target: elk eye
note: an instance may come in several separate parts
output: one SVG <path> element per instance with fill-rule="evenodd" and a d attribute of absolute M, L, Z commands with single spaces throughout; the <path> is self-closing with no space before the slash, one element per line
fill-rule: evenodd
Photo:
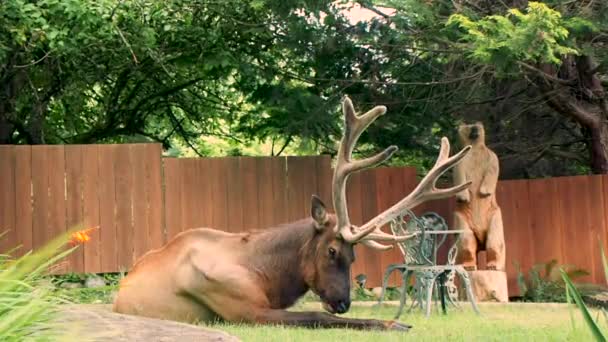
<path fill-rule="evenodd" d="M 335 257 L 336 253 L 336 251 L 333 247 L 329 247 L 329 254 L 331 257 Z"/>

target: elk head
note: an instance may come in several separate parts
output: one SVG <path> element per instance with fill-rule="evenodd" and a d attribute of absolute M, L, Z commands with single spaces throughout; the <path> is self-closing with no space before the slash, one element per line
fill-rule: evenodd
<path fill-rule="evenodd" d="M 346 185 L 349 175 L 381 163 L 390 158 L 397 149 L 397 146 L 391 146 L 374 156 L 359 160 L 352 160 L 352 153 L 355 145 L 362 132 L 375 120 L 386 112 L 386 106 L 377 106 L 361 116 L 356 114 L 350 99 L 345 97 L 342 103 L 345 127 L 344 133 L 339 147 L 333 176 L 332 191 L 335 215 L 329 215 L 320 199 L 313 195 L 311 213 L 317 233 L 315 247 L 311 249 L 311 260 L 304 261 L 312 268 L 307 277 L 310 288 L 321 297 L 324 308 L 331 313 L 343 313 L 348 311 L 350 304 L 351 264 L 355 261 L 354 246 L 359 243 L 378 250 L 387 250 L 393 247 L 391 243 L 404 241 L 414 236 L 397 236 L 383 232 L 381 228 L 399 215 L 403 210 L 412 208 L 426 201 L 450 197 L 468 187 L 470 182 L 439 190 L 435 185 L 441 175 L 461 161 L 471 147 L 467 146 L 453 156 L 449 157 L 450 147 L 447 138 L 442 138 L 439 156 L 434 166 L 420 182 L 416 188 L 399 202 L 358 228 L 350 222 L 346 198 Z"/>

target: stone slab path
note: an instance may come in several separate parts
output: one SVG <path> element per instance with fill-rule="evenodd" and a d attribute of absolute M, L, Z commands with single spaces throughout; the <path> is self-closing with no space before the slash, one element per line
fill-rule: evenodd
<path fill-rule="evenodd" d="M 93 342 L 102 341 L 125 342 L 171 342 L 175 341 L 186 342 L 197 341 L 232 342 L 240 341 L 238 338 L 221 331 L 198 326 L 169 321 L 118 314 L 111 311 L 111 305 L 66 305 L 61 311 L 59 322 L 64 324 L 67 335 L 78 337 L 78 341 L 89 341 Z"/>

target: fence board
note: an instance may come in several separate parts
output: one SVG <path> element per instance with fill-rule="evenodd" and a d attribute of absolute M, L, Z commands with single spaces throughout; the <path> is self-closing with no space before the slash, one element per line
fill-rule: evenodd
<path fill-rule="evenodd" d="M 606 256 L 608 257 L 608 175 L 601 175 L 602 183 L 603 207 L 604 208 L 598 208 L 594 206 L 594 210 L 602 211 L 602 215 L 604 220 L 604 225 L 601 231 L 601 245 L 602 243 L 604 253 L 607 253 Z"/>
<path fill-rule="evenodd" d="M 180 167 L 182 163 L 178 158 L 163 158 L 163 164 L 165 197 L 164 202 L 166 237 L 167 241 L 171 239 L 181 231 L 181 202 L 182 198 L 181 191 L 181 171 Z"/>
<path fill-rule="evenodd" d="M 225 168 L 223 172 L 228 176 L 226 192 L 227 196 L 227 213 L 228 217 L 227 219 L 228 225 L 225 230 L 232 232 L 238 232 L 243 230 L 243 208 L 242 181 L 240 174 L 240 158 L 236 157 L 227 157 Z"/>
<path fill-rule="evenodd" d="M 81 255 L 75 254 L 70 257 L 69 271 L 115 272 L 132 264 L 133 258 L 161 245 L 178 232 L 188 228 L 206 226 L 232 231 L 269 226 L 309 217 L 310 195 L 318 194 L 332 212 L 331 179 L 331 157 L 256 157 L 192 159 L 161 158 L 160 144 L 124 145 L 42 146 L 0 146 L 0 228 L 8 225 L 16 228 L 10 238 L 10 245 L 23 245 L 23 251 L 38 247 L 73 224 L 83 223 L 85 227 L 101 226 L 99 230 L 91 233 L 92 240 L 82 248 Z M 517 294 L 515 260 L 527 271 L 533 264 L 556 259 L 561 263 L 573 264 L 592 273 L 588 280 L 603 283 L 603 271 L 599 255 L 598 242 L 607 243 L 608 181 L 604 176 L 583 176 L 536 180 L 500 181 L 497 189 L 498 203 L 503 212 L 510 294 Z M 417 182 L 413 168 L 379 168 L 351 176 L 347 186 L 350 218 L 354 224 L 360 224 L 396 202 L 412 190 Z M 380 285 L 381 276 L 388 263 L 402 261 L 398 249 L 388 252 L 379 252 L 357 245 L 357 261 L 353 268 L 353 276 L 364 272 L 368 277 L 368 286 Z M 451 226 L 453 203 L 452 199 L 427 203 L 414 209 L 417 214 L 431 209 L 443 216 Z M 589 248 L 570 248 L 572 241 Z"/>
<path fill-rule="evenodd" d="M 212 220 L 213 224 L 212 227 L 216 229 L 227 230 L 228 222 L 228 207 L 227 184 L 227 175 L 226 173 L 229 167 L 228 160 L 224 158 L 215 158 L 211 160 L 210 170 L 211 168 L 212 179 L 211 188 L 213 201 Z"/>
<path fill-rule="evenodd" d="M 586 177 L 588 185 L 587 189 L 588 193 L 585 197 L 587 198 L 588 202 L 586 209 L 586 214 L 589 219 L 589 223 L 590 239 L 589 244 L 592 255 L 593 266 L 591 270 L 594 283 L 602 283 L 606 281 L 601 257 L 600 246 L 603 246 L 603 242 L 606 237 L 604 227 L 606 227 L 606 212 L 603 210 L 605 207 L 603 192 L 603 176 L 599 175 L 595 175 Z"/>
<path fill-rule="evenodd" d="M 144 144 L 136 144 L 131 146 L 130 151 L 130 157 L 132 164 L 131 170 L 132 184 L 132 205 L 133 251 L 133 258 L 138 258 L 147 252 L 150 248 L 150 240 L 148 222 L 147 218 L 149 214 L 148 203 L 148 196 L 146 182 L 147 180 L 144 174 L 139 173 L 147 168 L 145 151 L 146 147 Z"/>
<path fill-rule="evenodd" d="M 159 248 L 166 242 L 165 219 L 165 215 L 163 197 L 163 189 L 162 177 L 161 144 L 146 144 L 144 152 L 147 158 L 145 158 L 147 165 L 144 165 L 144 172 L 146 180 L 147 191 L 148 211 L 147 218 L 148 222 L 147 226 L 148 228 L 149 244 L 150 248 Z"/>
<path fill-rule="evenodd" d="M 316 192 L 315 173 L 311 173 L 310 170 L 315 170 L 316 166 L 315 161 L 308 157 L 287 157 L 287 167 L 288 217 L 288 221 L 296 221 L 310 216 L 310 206 L 312 194 Z"/>
<path fill-rule="evenodd" d="M 274 199 L 273 182 L 272 165 L 275 158 L 257 158 L 255 159 L 257 178 L 258 226 L 261 228 L 266 228 L 274 225 L 274 214 L 275 208 L 273 207 Z"/>
<path fill-rule="evenodd" d="M 116 199 L 115 174 L 114 168 L 116 145 L 98 145 L 98 163 L 99 167 L 98 172 L 98 183 L 99 205 L 100 230 L 101 239 L 100 243 L 101 267 L 100 272 L 118 272 L 117 237 L 117 230 L 115 218 L 115 203 Z"/>
<path fill-rule="evenodd" d="M 196 178 L 196 158 L 183 158 L 179 167 L 180 177 L 180 188 L 181 204 L 179 209 L 181 212 L 180 232 L 194 228 L 196 225 L 195 221 L 197 221 L 198 211 L 196 207 L 199 202 L 198 197 L 198 192 L 194 185 Z"/>
<path fill-rule="evenodd" d="M 547 238 L 554 236 L 561 236 L 562 224 L 557 215 L 559 209 L 557 184 L 554 180 L 550 179 L 529 180 L 528 184 L 530 192 L 530 202 L 534 203 L 535 211 L 539 214 L 530 215 L 530 231 L 532 235 L 533 241 L 542 243 L 535 243 L 533 253 L 534 259 L 548 261 L 554 258 L 558 259 L 562 254 L 561 239 Z M 547 197 L 554 200 L 547 201 Z"/>
<path fill-rule="evenodd" d="M 14 147 L 7 145 L 0 145 L 0 255 L 18 247 L 16 239 L 15 212 L 15 192 Z"/>
<path fill-rule="evenodd" d="M 48 174 L 49 172 L 46 166 L 48 155 L 44 146 L 32 146 L 32 180 L 33 202 L 33 248 L 36 249 L 41 247 L 45 242 L 49 240 L 50 235 L 47 231 L 49 222 L 48 219 Z"/>
<path fill-rule="evenodd" d="M 100 203 L 98 190 L 102 187 L 99 166 L 98 145 L 86 146 L 82 159 L 83 161 L 82 175 L 83 219 L 83 223 L 86 228 L 90 228 L 99 227 L 91 232 L 90 235 L 91 239 L 83 246 L 84 258 L 84 268 L 86 273 L 97 272 L 101 271 L 101 253 L 102 233 L 100 230 Z"/>
<path fill-rule="evenodd" d="M 372 171 L 365 171 L 370 184 L 364 187 L 363 194 L 375 194 L 376 207 L 370 210 L 367 214 L 366 220 L 371 219 L 379 213 L 389 208 L 398 201 L 397 197 L 402 196 L 404 187 L 402 182 L 395 179 L 396 177 L 401 178 L 401 170 L 392 168 L 383 167 Z M 374 269 L 381 268 L 377 271 L 383 273 L 384 269 L 379 265 L 388 265 L 392 263 L 404 262 L 398 247 L 395 245 L 390 251 L 379 252 L 370 250 L 370 254 L 377 260 L 372 261 Z M 400 283 L 399 272 L 394 272 L 391 276 L 389 283 L 393 285 Z M 392 233 L 388 224 L 381 228 L 388 233 Z M 369 201 L 371 196 L 367 196 L 362 200 Z"/>
<path fill-rule="evenodd" d="M 273 200 L 272 207 L 274 210 L 274 217 L 273 224 L 274 226 L 289 222 L 288 211 L 288 196 L 287 173 L 287 159 L 282 157 L 273 157 L 271 160 L 272 186 L 273 192 Z"/>
<path fill-rule="evenodd" d="M 588 193 L 587 177 L 566 177 L 553 179 L 558 183 L 559 199 L 560 197 L 559 205 L 561 216 L 559 220 L 563 226 L 563 232 L 564 242 L 562 251 L 564 256 L 563 263 L 575 265 L 584 269 L 590 271 L 593 266 L 592 255 L 591 235 L 589 229 L 590 225 L 586 213 L 585 207 L 589 205 L 587 192 Z M 572 246 L 587 246 L 588 253 L 581 253 L 579 248 L 572 248 Z M 591 275 L 578 279 L 584 281 L 591 281 Z M 581 213 L 575 216 L 574 213 Z"/>
<path fill-rule="evenodd" d="M 32 250 L 33 246 L 32 223 L 32 186 L 31 182 L 32 170 L 31 166 L 32 159 L 31 146 L 14 146 L 15 158 L 15 209 L 16 245 L 22 246 L 16 254 L 16 256 L 20 256 Z"/>
<path fill-rule="evenodd" d="M 48 225 L 47 229 L 50 234 L 49 238 L 52 239 L 66 232 L 66 225 L 65 178 L 65 151 L 63 146 L 51 145 L 44 147 L 48 156 L 45 169 L 48 173 L 49 180 L 48 203 Z"/>
<path fill-rule="evenodd" d="M 258 178 L 257 171 L 256 158 L 250 157 L 240 157 L 240 172 L 242 184 L 242 194 L 243 208 L 242 206 L 243 214 L 243 230 L 248 230 L 262 228 L 259 224 L 258 188 L 257 183 Z"/>
<path fill-rule="evenodd" d="M 188 229 L 201 227 L 203 224 L 203 213 L 202 206 L 205 200 L 203 191 L 205 178 L 202 172 L 200 163 L 202 159 L 200 158 L 191 158 L 191 164 L 188 171 L 191 178 L 189 183 L 191 188 L 190 197 L 192 202 L 189 207 L 193 211 L 188 214 L 192 217 L 189 224 L 185 226 Z"/>
<path fill-rule="evenodd" d="M 66 228 L 71 229 L 75 227 L 80 227 L 77 229 L 84 229 L 83 187 L 83 158 L 86 151 L 85 147 L 81 145 L 66 145 L 64 149 L 65 161 L 66 202 Z M 73 251 L 66 259 L 70 270 L 81 273 L 85 271 L 84 258 L 84 252 L 82 246 Z"/>
<path fill-rule="evenodd" d="M 195 183 L 196 191 L 199 195 L 200 200 L 197 204 L 197 210 L 199 213 L 199 218 L 197 223 L 197 227 L 212 227 L 212 205 L 213 201 L 211 187 L 212 176 L 210 166 L 210 159 L 204 158 L 197 159 L 196 172 L 196 176 L 199 181 Z"/>
<path fill-rule="evenodd" d="M 536 196 L 536 189 L 533 184 L 529 190 L 529 183 L 525 181 L 505 181 L 499 183 L 497 187 L 497 202 L 501 209 L 503 220 L 504 233 L 506 246 L 506 268 L 508 276 L 509 295 L 515 295 L 519 293 L 519 289 L 517 283 L 517 271 L 516 264 L 519 264 L 523 272 L 527 272 L 534 262 L 534 248 L 537 244 L 534 243 L 535 239 L 532 232 L 541 233 L 540 231 L 533 228 L 536 225 L 542 224 L 543 220 L 550 218 L 543 215 L 534 215 L 534 217 L 529 216 L 527 209 L 531 207 L 530 199 Z"/>
<path fill-rule="evenodd" d="M 351 224 L 360 225 L 363 223 L 364 217 L 361 196 L 362 192 L 361 187 L 361 173 L 357 173 L 348 177 L 346 188 L 346 196 L 348 212 Z M 369 260 L 372 252 L 366 247 L 358 243 L 355 247 L 355 252 L 356 260 L 352 267 L 352 275 L 356 276 L 361 273 L 367 275 L 367 282 L 370 282 L 370 274 L 374 273 L 375 264 Z M 366 203 L 369 206 L 375 206 L 375 198 L 374 200 Z"/>
<path fill-rule="evenodd" d="M 130 149 L 131 146 L 118 146 L 116 150 L 116 157 L 114 165 L 116 195 L 116 207 L 115 207 L 117 259 L 119 269 L 125 269 L 129 268 L 133 261 L 133 219 L 132 215 L 133 187 L 133 180 L 132 165 Z"/>
<path fill-rule="evenodd" d="M 326 207 L 328 211 L 333 211 L 332 184 L 333 170 L 331 166 L 331 157 L 327 155 L 323 155 L 316 159 L 317 163 L 316 164 L 317 168 L 316 172 L 317 176 L 317 188 L 316 192 L 318 196 L 322 200 Z"/>

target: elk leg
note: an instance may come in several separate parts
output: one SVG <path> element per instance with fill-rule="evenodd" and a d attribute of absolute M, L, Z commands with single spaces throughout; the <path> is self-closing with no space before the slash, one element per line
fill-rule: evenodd
<path fill-rule="evenodd" d="M 258 312 L 255 318 L 255 323 L 268 324 L 280 324 L 288 326 L 311 328 L 348 328 L 362 330 L 370 329 L 371 330 L 389 330 L 408 331 L 412 326 L 394 321 L 385 321 L 370 319 L 356 319 L 341 317 L 321 312 L 294 312 L 283 310 L 266 309 Z"/>
<path fill-rule="evenodd" d="M 202 258 L 193 257 L 191 267 L 184 277 L 182 291 L 207 306 L 223 319 L 232 322 L 272 324 L 280 324 L 299 327 L 343 328 L 363 329 L 396 330 L 407 331 L 411 326 L 393 321 L 385 321 L 366 319 L 354 319 L 340 317 L 320 312 L 292 312 L 284 310 L 270 309 L 270 303 L 254 281 L 248 277 L 248 271 L 239 266 L 234 265 L 206 263 Z"/>

